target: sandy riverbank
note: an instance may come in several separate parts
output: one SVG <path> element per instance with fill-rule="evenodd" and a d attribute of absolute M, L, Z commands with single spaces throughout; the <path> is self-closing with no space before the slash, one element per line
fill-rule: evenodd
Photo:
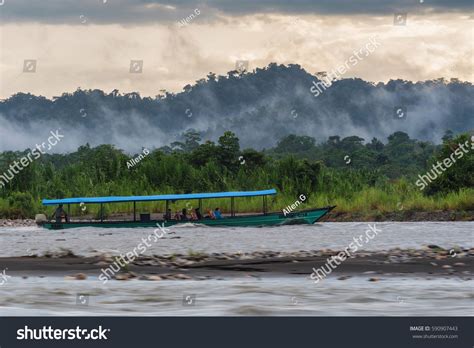
<path fill-rule="evenodd" d="M 355 213 L 332 211 L 325 219 L 325 221 L 334 222 L 370 222 L 374 221 L 379 222 L 391 221 L 404 222 L 429 221 L 474 221 L 474 211 L 454 211 L 450 210 L 446 211 L 419 211 L 399 210 L 401 211 L 389 212 L 380 212 L 376 211 L 367 213 Z"/>
<path fill-rule="evenodd" d="M 21 227 L 36 226 L 35 220 L 31 219 L 0 219 L 0 227 Z"/>
<path fill-rule="evenodd" d="M 116 280 L 132 280 L 201 279 L 243 276 L 263 277 L 270 276 L 292 275 L 307 276 L 308 280 L 313 268 L 318 268 L 324 265 L 329 257 L 337 255 L 338 251 L 328 250 L 285 252 L 275 252 L 269 251 L 237 254 L 225 253 L 151 256 L 141 257 L 125 267 L 115 276 Z M 368 280 L 377 281 L 386 276 L 411 276 L 415 275 L 440 277 L 459 277 L 471 280 L 474 263 L 474 248 L 445 250 L 432 245 L 418 250 L 411 249 L 403 250 L 397 249 L 373 252 L 358 252 L 335 268 L 330 276 L 336 276 L 343 280 L 353 276 L 366 276 Z M 73 280 L 78 279 L 97 278 L 103 269 L 108 268 L 116 259 L 110 255 L 85 258 L 76 256 L 69 252 L 61 255 L 49 255 L 37 257 L 22 257 L 0 258 L 0 268 L 7 269 L 10 276 L 34 277 L 58 276 Z"/>

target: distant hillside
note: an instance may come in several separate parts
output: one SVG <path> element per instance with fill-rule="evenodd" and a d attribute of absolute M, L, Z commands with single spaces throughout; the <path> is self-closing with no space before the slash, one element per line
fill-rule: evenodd
<path fill-rule="evenodd" d="M 204 139 L 216 140 L 225 130 L 231 130 L 237 134 L 243 147 L 267 148 L 275 145 L 278 139 L 290 134 L 308 135 L 323 143 L 331 135 L 349 136 L 356 135 L 368 141 L 373 137 L 383 139 L 397 131 L 405 132 L 414 138 L 438 143 L 448 128 L 456 133 L 474 129 L 474 89 L 471 83 L 454 80 L 449 81 L 439 80 L 414 83 L 409 81 L 395 80 L 375 85 L 360 79 L 344 79 L 336 81 L 316 98 L 310 90 L 318 78 L 302 69 L 299 65 L 271 65 L 250 73 L 229 72 L 227 76 L 217 76 L 213 73 L 191 85 L 185 86 L 183 92 L 175 94 L 164 91 L 154 98 L 143 98 L 137 93 L 121 94 L 116 90 L 108 94 L 100 90 L 78 90 L 72 94 L 66 93 L 51 100 L 43 97 L 20 93 L 0 102 L 0 151 L 23 149 L 44 141 L 50 131 L 60 128 L 65 137 L 63 142 L 54 149 L 59 152 L 70 151 L 87 142 L 93 145 L 108 143 L 130 151 L 136 151 L 144 147 L 153 148 L 162 146 L 180 138 L 180 134 L 188 129 L 198 130 Z M 394 109 L 397 105 L 406 108 L 406 117 L 399 118 L 394 115 Z M 157 91 L 161 84 L 157 81 Z"/>

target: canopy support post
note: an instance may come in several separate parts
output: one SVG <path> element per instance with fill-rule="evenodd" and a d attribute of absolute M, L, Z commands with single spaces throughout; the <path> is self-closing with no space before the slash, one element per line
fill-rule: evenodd
<path fill-rule="evenodd" d="M 263 207 L 263 214 L 266 215 L 267 213 L 267 203 L 266 196 L 261 196 L 263 197 L 262 201 Z"/>
<path fill-rule="evenodd" d="M 103 221 L 103 203 L 101 203 L 100 206 L 100 217 L 102 223 Z"/>
<path fill-rule="evenodd" d="M 231 217 L 234 217 L 235 216 L 234 203 L 234 197 L 231 197 Z"/>
<path fill-rule="evenodd" d="M 199 199 L 199 209 L 201 213 L 202 214 L 203 214 L 202 209 L 202 199 Z"/>
<path fill-rule="evenodd" d="M 68 211 L 67 215 L 68 215 L 66 220 L 68 220 L 70 219 L 70 204 L 68 204 Z M 65 221 L 67 222 L 69 221 Z"/>
<path fill-rule="evenodd" d="M 165 215 L 163 216 L 167 216 L 169 207 L 169 200 L 166 200 Z"/>
<path fill-rule="evenodd" d="M 133 204 L 133 221 L 136 222 L 136 201 L 134 201 Z"/>

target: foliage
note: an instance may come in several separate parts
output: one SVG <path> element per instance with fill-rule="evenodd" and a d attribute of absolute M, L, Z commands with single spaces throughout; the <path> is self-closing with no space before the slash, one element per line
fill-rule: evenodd
<path fill-rule="evenodd" d="M 445 137 L 443 146 L 434 158 L 430 162 L 430 170 L 434 164 L 443 164 L 444 171 L 433 181 L 428 186 L 427 193 L 432 194 L 441 192 L 446 193 L 463 188 L 470 188 L 474 187 L 474 136 L 469 137 L 466 133 L 455 138 Z"/>
<path fill-rule="evenodd" d="M 33 212 L 34 208 L 33 198 L 31 194 L 26 192 L 14 192 L 8 197 L 9 211 L 9 215 L 15 217 L 21 218 L 32 217 Z"/>
<path fill-rule="evenodd" d="M 377 138 L 365 144 L 363 138 L 333 136 L 319 145 L 310 137 L 289 136 L 281 140 L 276 148 L 261 152 L 251 149 L 240 150 L 239 139 L 231 132 L 225 132 L 216 143 L 209 141 L 202 143 L 196 133 L 189 133 L 177 150 L 155 149 L 134 167 L 127 169 L 127 162 L 138 155 L 128 155 L 111 145 L 102 145 L 92 148 L 87 144 L 68 154 L 46 154 L 31 164 L 0 190 L 0 215 L 29 217 L 41 211 L 51 215 L 53 207 L 45 208 L 40 205 L 41 198 L 53 198 L 120 195 L 141 195 L 169 193 L 210 192 L 233 190 L 252 190 L 276 188 L 280 195 L 269 200 L 269 209 L 279 210 L 295 201 L 302 192 L 308 197 L 306 206 L 338 205 L 341 210 L 357 211 L 372 210 L 387 211 L 397 209 L 400 204 L 413 210 L 426 209 L 474 209 L 473 196 L 473 156 L 471 151 L 455 164 L 426 190 L 432 196 L 427 196 L 414 185 L 418 175 L 426 172 L 429 164 L 450 156 L 453 145 L 470 140 L 467 135 L 446 137 L 444 145 L 439 146 L 410 139 L 406 133 L 398 132 L 391 135 L 385 145 Z M 240 211 L 259 211 L 263 205 L 260 197 L 238 200 L 235 207 Z M 0 173 L 7 171 L 11 163 L 25 155 L 29 150 L 22 152 L 5 152 L 0 154 Z M 131 212 L 130 203 L 104 205 L 104 216 L 118 212 Z M 230 204 L 225 200 L 206 200 L 203 211 L 218 206 L 225 212 L 229 210 Z M 164 211 L 164 205 L 161 201 L 137 207 L 148 212 Z M 86 213 L 98 217 L 100 207 L 92 205 L 87 207 Z M 72 215 L 85 215 L 80 206 L 72 206 Z M 182 209 L 183 202 L 178 202 L 170 206 L 174 211 Z M 347 155 L 352 159 L 348 164 L 343 158 Z M 197 202 L 189 202 L 193 206 L 197 206 Z"/>

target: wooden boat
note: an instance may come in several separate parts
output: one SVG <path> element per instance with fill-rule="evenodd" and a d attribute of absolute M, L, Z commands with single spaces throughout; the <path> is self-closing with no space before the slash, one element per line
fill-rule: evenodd
<path fill-rule="evenodd" d="M 94 221 L 71 221 L 63 222 L 47 221 L 40 224 L 45 228 L 55 230 L 84 227 L 116 228 L 153 227 L 162 226 L 167 227 L 182 223 L 193 223 L 211 226 L 271 226 L 293 224 L 312 224 L 319 220 L 334 208 L 334 206 L 298 211 L 288 213 L 279 212 L 267 213 L 267 196 L 274 195 L 278 192 L 274 189 L 259 191 L 220 192 L 210 193 L 180 194 L 144 196 L 87 197 L 83 198 L 56 199 L 50 200 L 45 198 L 42 202 L 44 206 L 61 205 L 67 205 L 69 213 L 71 205 L 76 204 L 82 205 L 100 204 L 100 220 Z M 166 212 L 170 202 L 186 200 L 198 200 L 200 209 L 202 212 L 202 200 L 213 198 L 231 198 L 231 209 L 230 216 L 226 216 L 221 219 L 204 218 L 199 220 L 176 220 L 172 219 L 150 220 L 150 214 L 140 214 L 140 219 L 137 219 L 136 202 L 166 201 Z M 123 203 L 128 202 L 133 203 L 133 219 L 126 221 L 104 220 L 103 215 L 103 205 L 113 203 Z M 263 214 L 243 215 L 236 216 L 234 206 L 234 198 L 255 197 L 262 196 Z"/>

